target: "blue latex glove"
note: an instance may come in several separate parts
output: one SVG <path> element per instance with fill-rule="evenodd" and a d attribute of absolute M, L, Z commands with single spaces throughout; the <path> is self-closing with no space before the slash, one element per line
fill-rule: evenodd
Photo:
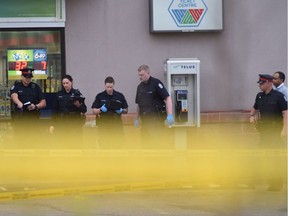
<path fill-rule="evenodd" d="M 172 114 L 168 114 L 166 120 L 168 125 L 171 126 L 174 124 L 174 119 Z"/>
<path fill-rule="evenodd" d="M 139 126 L 139 122 L 138 118 L 135 118 L 134 121 L 134 125 L 137 129 Z"/>
<path fill-rule="evenodd" d="M 102 113 L 103 111 L 103 113 L 107 112 L 106 104 L 102 105 L 100 109 Z"/>
<path fill-rule="evenodd" d="M 123 111 L 123 109 L 121 107 L 119 110 L 115 110 L 117 114 L 121 114 Z"/>

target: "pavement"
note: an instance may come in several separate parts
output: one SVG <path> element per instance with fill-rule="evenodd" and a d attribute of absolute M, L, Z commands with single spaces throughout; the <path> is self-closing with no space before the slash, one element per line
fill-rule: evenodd
<path fill-rule="evenodd" d="M 83 215 L 88 216 L 102 215 L 129 216 L 141 215 L 150 216 L 172 215 L 177 216 L 263 216 L 287 216 L 287 194 L 284 190 L 280 192 L 267 192 L 264 186 L 259 186 L 254 190 L 246 189 L 227 189 L 215 188 L 195 189 L 187 187 L 165 190 L 153 190 L 121 192 L 86 196 L 81 195 L 68 197 L 32 200 L 24 200 L 9 202 L 0 202 L 0 215 L 11 216 L 40 216 L 44 215 L 61 216 Z"/>

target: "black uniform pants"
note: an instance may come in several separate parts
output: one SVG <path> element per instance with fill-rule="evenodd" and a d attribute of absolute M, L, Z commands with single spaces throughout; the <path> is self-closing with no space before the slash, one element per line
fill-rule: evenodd
<path fill-rule="evenodd" d="M 38 116 L 24 116 L 20 115 L 18 116 L 12 116 L 12 126 L 14 133 L 14 147 L 19 148 L 43 148 L 45 138 L 43 137 L 45 133 L 44 129 Z"/>
<path fill-rule="evenodd" d="M 282 128 L 282 124 L 260 124 L 258 129 L 259 133 L 259 148 L 265 151 L 259 168 L 263 170 L 264 178 L 270 186 L 270 187 L 275 188 L 282 187 L 283 184 L 287 175 L 287 157 L 285 153 L 285 149 L 287 144 L 284 139 L 280 136 Z"/>
<path fill-rule="evenodd" d="M 162 149 L 171 148 L 172 146 L 171 140 L 169 138 L 169 129 L 165 126 L 164 122 L 164 118 L 158 118 L 160 117 L 156 114 L 157 115 L 141 115 L 141 147 L 145 149 Z"/>

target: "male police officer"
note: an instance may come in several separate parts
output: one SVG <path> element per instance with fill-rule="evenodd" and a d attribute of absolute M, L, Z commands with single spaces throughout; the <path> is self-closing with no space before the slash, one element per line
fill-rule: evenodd
<path fill-rule="evenodd" d="M 29 127 L 31 131 L 32 131 L 38 127 L 37 123 L 39 119 L 40 115 L 39 110 L 40 110 L 46 107 L 46 101 L 42 92 L 41 88 L 36 83 L 32 82 L 33 73 L 34 69 L 30 68 L 22 68 L 21 71 L 21 82 L 16 81 L 10 90 L 10 94 L 13 105 L 11 115 L 13 121 L 13 125 L 17 133 L 23 131 L 25 127 Z"/>
<path fill-rule="evenodd" d="M 172 113 L 172 102 L 171 97 L 161 81 L 151 76 L 149 67 L 146 65 L 141 65 L 138 69 L 138 75 L 140 79 L 141 83 L 138 85 L 137 90 L 135 102 L 138 104 L 137 111 L 137 116 L 134 123 L 137 127 L 139 125 L 139 116 L 141 120 L 142 132 L 143 138 L 146 137 L 145 144 L 148 145 L 157 146 L 158 142 L 160 142 L 159 137 L 164 136 L 160 131 L 163 127 L 165 118 L 168 125 L 170 126 L 174 123 L 174 119 Z"/>
<path fill-rule="evenodd" d="M 39 110 L 45 108 L 46 106 L 46 101 L 42 92 L 41 88 L 36 83 L 32 82 L 33 73 L 34 69 L 30 68 L 25 68 L 21 69 L 22 74 L 21 77 L 21 82 L 15 82 L 13 86 L 11 87 L 10 91 L 11 99 L 14 104 L 14 110 L 13 114 L 18 117 L 23 117 L 23 118 L 27 117 L 31 118 L 36 117 L 34 118 L 39 118 Z"/>
<path fill-rule="evenodd" d="M 250 113 L 250 123 L 257 123 L 257 127 L 260 135 L 260 147 L 267 149 L 275 149 L 279 150 L 285 147 L 280 137 L 287 137 L 287 103 L 284 98 L 284 95 L 280 92 L 273 90 L 272 86 L 273 76 L 266 74 L 259 74 L 259 81 L 258 81 L 261 91 L 257 94 L 253 108 Z M 282 175 L 285 166 L 285 162 L 283 161 L 278 156 L 273 158 L 274 160 L 269 159 L 269 163 L 265 166 L 271 179 L 269 188 L 266 190 L 272 191 L 276 191 L 282 189 L 283 183 Z"/>
<path fill-rule="evenodd" d="M 96 122 L 99 127 L 100 142 L 101 148 L 122 148 L 124 143 L 123 125 L 122 122 L 121 115 L 128 113 L 128 105 L 124 95 L 122 93 L 115 90 L 114 87 L 115 82 L 113 77 L 109 76 L 105 78 L 104 83 L 105 90 L 96 95 L 95 99 L 92 105 L 93 114 L 96 114 Z"/>
<path fill-rule="evenodd" d="M 262 91 L 257 94 L 253 108 L 250 114 L 250 122 L 255 123 L 257 122 L 260 135 L 260 144 L 265 148 L 272 148 L 279 147 L 280 143 L 279 141 L 280 137 L 287 136 L 287 102 L 286 102 L 283 94 L 277 91 L 273 90 L 272 86 L 273 76 L 266 74 L 259 74 L 259 86 Z"/>

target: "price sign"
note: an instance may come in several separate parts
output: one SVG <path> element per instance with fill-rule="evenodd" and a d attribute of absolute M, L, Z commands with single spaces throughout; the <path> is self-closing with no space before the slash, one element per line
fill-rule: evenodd
<path fill-rule="evenodd" d="M 8 79 L 11 80 L 19 79 L 21 75 L 21 69 L 28 67 L 30 68 L 34 68 L 34 79 L 46 79 L 47 77 L 47 50 L 45 49 L 9 49 L 7 50 L 8 70 Z"/>

